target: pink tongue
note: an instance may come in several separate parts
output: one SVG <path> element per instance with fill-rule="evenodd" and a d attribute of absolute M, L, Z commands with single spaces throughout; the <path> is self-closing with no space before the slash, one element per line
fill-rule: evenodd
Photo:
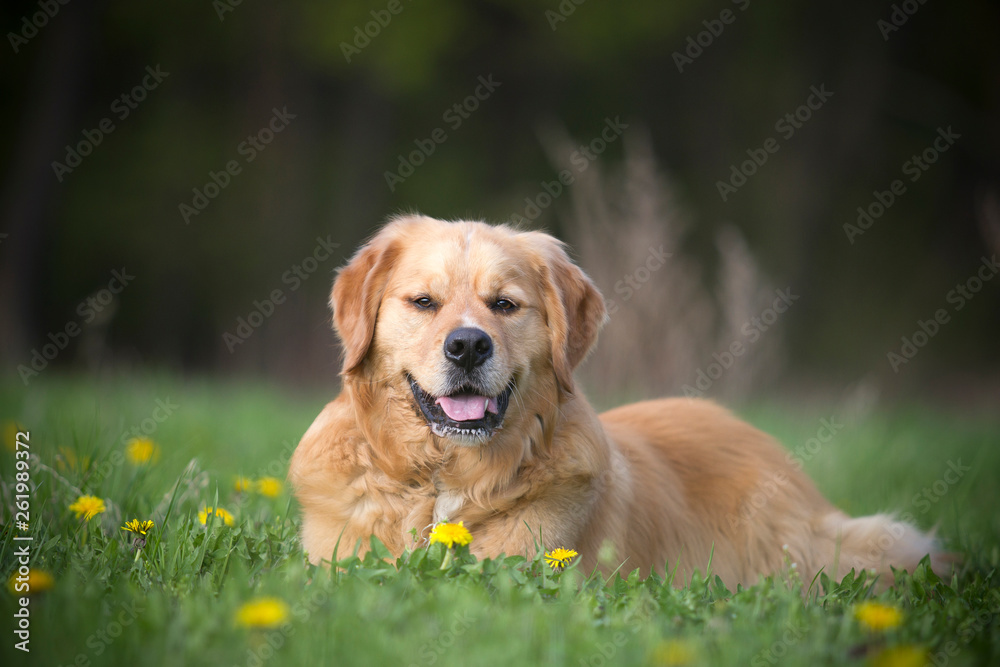
<path fill-rule="evenodd" d="M 466 421 L 483 419 L 487 410 L 494 413 L 498 412 L 495 399 L 476 395 L 466 395 L 447 396 L 441 397 L 436 400 L 449 418 L 455 421 Z"/>

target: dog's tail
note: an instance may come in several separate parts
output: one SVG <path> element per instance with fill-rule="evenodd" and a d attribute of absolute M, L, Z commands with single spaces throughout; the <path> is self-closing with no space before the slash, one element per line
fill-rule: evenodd
<path fill-rule="evenodd" d="M 818 527 L 819 537 L 827 552 L 826 562 L 834 564 L 828 574 L 835 572 L 838 580 L 854 569 L 857 574 L 863 570 L 880 575 L 880 581 L 885 585 L 893 585 L 894 579 L 891 567 L 912 573 L 924 557 L 929 555 L 932 569 L 940 576 L 945 576 L 959 559 L 957 555 L 943 551 L 932 533 L 928 534 L 890 514 L 878 514 L 864 517 L 852 518 L 841 512 L 836 511 L 825 514 Z"/>

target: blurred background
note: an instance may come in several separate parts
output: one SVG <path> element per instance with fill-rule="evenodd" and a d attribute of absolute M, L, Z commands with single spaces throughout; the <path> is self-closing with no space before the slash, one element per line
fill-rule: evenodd
<path fill-rule="evenodd" d="M 1000 8 L 985 0 L 952 3 L 695 1 L 611 3 L 577 0 L 302 2 L 279 5 L 225 0 L 160 3 L 5 1 L 0 152 L 0 361 L 7 380 L 34 389 L 51 372 L 115 373 L 150 369 L 228 377 L 262 377 L 292 386 L 336 386 L 339 362 L 326 301 L 334 272 L 391 213 L 414 211 L 441 218 L 475 218 L 547 229 L 572 245 L 574 256 L 607 296 L 612 314 L 597 351 L 582 372 L 592 392 L 610 397 L 682 392 L 738 400 L 770 392 L 804 396 L 862 384 L 888 395 L 994 408 L 1000 398 L 1000 283 L 992 259 L 1000 250 Z"/>

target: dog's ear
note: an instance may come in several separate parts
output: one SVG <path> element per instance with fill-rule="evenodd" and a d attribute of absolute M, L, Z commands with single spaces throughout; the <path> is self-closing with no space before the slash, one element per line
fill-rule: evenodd
<path fill-rule="evenodd" d="M 552 338 L 552 355 L 555 373 L 561 388 L 571 395 L 574 390 L 573 371 L 587 356 L 596 342 L 599 331 L 607 319 L 607 315 L 603 297 L 589 277 L 571 261 L 561 242 L 545 234 L 531 232 L 533 236 L 540 239 L 544 257 L 543 270 L 545 285 L 545 306 L 547 322 Z"/>
<path fill-rule="evenodd" d="M 342 342 L 344 360 L 341 373 L 348 374 L 359 368 L 366 355 L 374 335 L 375 324 L 379 308 L 389 275 L 398 251 L 391 229 L 386 228 L 372 239 L 357 252 L 347 265 L 341 268 L 334 283 L 330 300 L 333 316 L 334 327 Z"/>

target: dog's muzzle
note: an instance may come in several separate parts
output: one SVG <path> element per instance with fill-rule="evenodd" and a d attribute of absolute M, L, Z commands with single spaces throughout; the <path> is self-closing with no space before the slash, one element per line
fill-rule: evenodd
<path fill-rule="evenodd" d="M 433 433 L 438 436 L 483 442 L 493 435 L 502 425 L 514 387 L 513 379 L 501 393 L 495 396 L 485 396 L 476 387 L 464 386 L 444 396 L 435 397 L 421 388 L 414 378 L 407 376 L 417 405 Z"/>

